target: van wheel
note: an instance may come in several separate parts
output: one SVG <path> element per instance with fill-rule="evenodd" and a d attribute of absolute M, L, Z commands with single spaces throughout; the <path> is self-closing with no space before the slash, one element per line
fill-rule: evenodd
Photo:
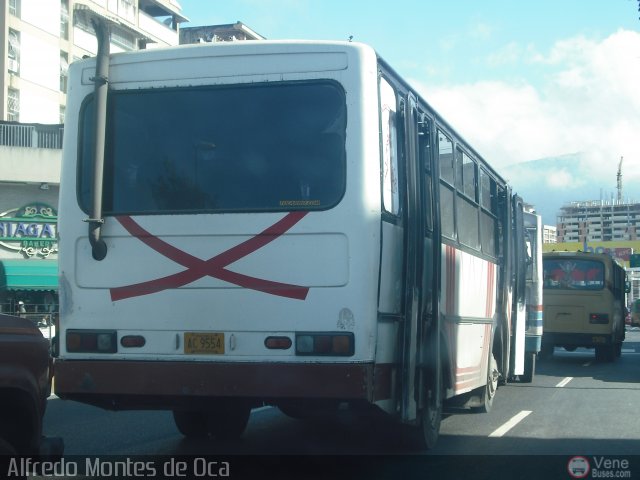
<path fill-rule="evenodd" d="M 498 386 L 499 377 L 500 377 L 496 360 L 492 352 L 489 359 L 487 378 L 487 382 L 483 390 L 481 398 L 481 403 L 479 407 L 472 407 L 472 411 L 479 413 L 487 413 L 491 411 L 493 402 Z"/>
<path fill-rule="evenodd" d="M 601 362 L 613 362 L 616 357 L 615 353 L 616 349 L 616 345 L 602 345 L 595 347 L 595 355 L 596 361 Z"/>
<path fill-rule="evenodd" d="M 207 416 L 204 412 L 194 411 L 188 411 L 174 410 L 173 413 L 174 421 L 181 434 L 188 438 L 203 438 L 208 436 L 207 420 Z"/>

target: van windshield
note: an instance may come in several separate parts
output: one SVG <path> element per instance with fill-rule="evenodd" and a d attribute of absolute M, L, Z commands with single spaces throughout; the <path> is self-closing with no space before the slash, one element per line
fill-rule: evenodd
<path fill-rule="evenodd" d="M 104 175 L 103 209 L 107 215 L 142 213 L 154 214 L 198 212 L 316 210 L 328 209 L 337 204 L 344 194 L 346 179 L 345 141 L 346 119 L 345 92 L 339 84 L 329 81 L 143 90 L 111 91 L 109 100 Z M 80 157 L 78 194 L 81 207 L 87 212 L 91 211 L 91 191 L 93 183 L 94 101 L 90 95 L 81 111 Z"/>
<path fill-rule="evenodd" d="M 546 259 L 543 261 L 544 275 L 544 289 L 600 290 L 604 288 L 604 265 L 598 261 L 565 258 L 561 259 Z"/>

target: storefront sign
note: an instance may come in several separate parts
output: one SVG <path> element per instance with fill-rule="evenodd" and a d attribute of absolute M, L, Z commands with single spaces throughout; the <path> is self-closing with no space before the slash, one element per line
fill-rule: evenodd
<path fill-rule="evenodd" d="M 58 252 L 57 223 L 57 212 L 50 206 L 43 204 L 31 204 L 26 206 L 0 213 L 0 246 L 10 250 L 21 252 L 26 257 L 38 256 L 44 258 Z"/>

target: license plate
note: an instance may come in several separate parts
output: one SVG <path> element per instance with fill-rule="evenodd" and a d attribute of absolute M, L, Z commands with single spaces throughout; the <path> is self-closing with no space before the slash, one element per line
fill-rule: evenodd
<path fill-rule="evenodd" d="M 184 354 L 224 354 L 224 333 L 205 333 L 185 332 L 184 337 Z"/>

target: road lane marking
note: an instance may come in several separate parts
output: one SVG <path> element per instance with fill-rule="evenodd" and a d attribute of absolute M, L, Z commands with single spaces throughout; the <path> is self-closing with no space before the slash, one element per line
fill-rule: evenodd
<path fill-rule="evenodd" d="M 531 411 L 521 411 L 504 424 L 489 435 L 489 437 L 501 437 L 515 426 L 527 416 L 533 412 Z"/>
<path fill-rule="evenodd" d="M 621 352 L 624 353 L 635 353 L 636 350 L 634 349 L 622 349 Z"/>
<path fill-rule="evenodd" d="M 591 365 L 594 362 L 590 361 L 588 362 L 587 362 L 582 365 L 583 367 L 587 367 Z"/>
<path fill-rule="evenodd" d="M 567 385 L 573 378 L 574 377 L 567 377 L 564 379 L 556 385 L 557 388 L 561 388 Z"/>

